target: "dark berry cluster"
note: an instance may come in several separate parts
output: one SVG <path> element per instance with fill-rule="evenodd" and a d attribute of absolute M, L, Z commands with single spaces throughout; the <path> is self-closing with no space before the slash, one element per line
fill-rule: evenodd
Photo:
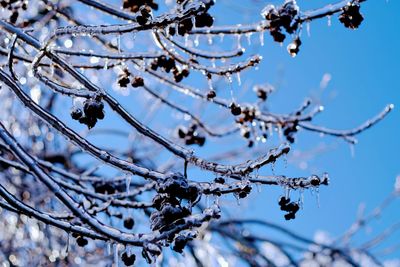
<path fill-rule="evenodd" d="M 182 207 L 176 199 L 166 197 L 161 200 L 163 201 L 159 203 L 158 210 L 153 212 L 150 217 L 151 225 L 151 229 L 154 231 L 158 230 L 161 232 L 165 232 L 171 229 L 177 225 L 183 224 L 183 218 L 187 217 L 187 216 L 191 215 L 191 211 L 186 207 Z M 155 201 L 159 201 L 157 198 Z M 159 196 L 161 195 L 156 195 Z"/>
<path fill-rule="evenodd" d="M 132 266 L 135 262 L 136 258 L 135 254 L 131 254 L 129 255 L 126 251 L 122 253 L 121 258 L 122 262 L 127 266 Z"/>
<path fill-rule="evenodd" d="M 242 137 L 246 139 L 249 139 L 251 135 L 251 132 L 248 126 L 247 125 L 243 125 L 242 127 L 241 125 L 241 129 L 240 127 Z"/>
<path fill-rule="evenodd" d="M 116 188 L 110 183 L 97 182 L 93 184 L 95 192 L 101 194 L 114 194 L 116 192 Z"/>
<path fill-rule="evenodd" d="M 241 109 L 240 105 L 237 104 L 233 102 L 231 103 L 230 103 L 229 107 L 231 111 L 231 112 L 234 116 L 238 116 L 242 113 L 242 109 Z"/>
<path fill-rule="evenodd" d="M 83 247 L 87 245 L 88 244 L 88 240 L 84 237 L 76 233 L 72 233 L 72 235 L 75 239 L 76 237 L 76 242 L 78 246 Z"/>
<path fill-rule="evenodd" d="M 86 124 L 89 129 L 93 128 L 96 124 L 98 120 L 102 120 L 105 116 L 104 111 L 104 105 L 99 98 L 96 98 L 92 99 L 87 99 L 83 104 L 83 112 L 81 108 L 75 107 L 73 108 L 71 112 L 71 116 L 74 120 L 78 120 L 82 124 Z"/>
<path fill-rule="evenodd" d="M 172 69 L 172 73 L 176 82 L 180 82 L 185 78 L 189 76 L 190 72 L 187 68 L 185 68 L 179 69 L 176 64 L 175 60 L 171 57 L 164 56 L 160 56 L 160 57 L 154 60 L 151 64 L 151 69 L 155 71 L 159 68 L 163 68 L 164 72 L 170 73 Z"/>
<path fill-rule="evenodd" d="M 183 127 L 178 128 L 178 136 L 182 139 L 184 139 L 186 145 L 192 145 L 196 144 L 197 145 L 202 146 L 205 144 L 206 138 L 203 136 L 199 135 L 199 133 L 197 130 L 197 126 L 198 125 L 194 124 L 187 129 Z"/>
<path fill-rule="evenodd" d="M 132 229 L 134 226 L 135 222 L 133 218 L 132 217 L 129 217 L 125 218 L 123 223 L 124 227 L 128 229 Z"/>
<path fill-rule="evenodd" d="M 142 252 L 142 257 L 145 259 L 148 264 L 152 264 L 153 263 L 153 259 L 157 258 L 161 253 L 161 247 L 158 245 L 151 243 L 145 243 Z"/>
<path fill-rule="evenodd" d="M 118 85 L 121 87 L 127 87 L 129 83 L 135 88 L 139 87 L 144 86 L 144 80 L 143 78 L 139 76 L 135 76 L 131 77 L 131 74 L 128 69 L 124 69 L 122 73 L 118 76 Z"/>
<path fill-rule="evenodd" d="M 127 87 L 127 86 L 130 82 L 130 76 L 131 74 L 127 68 L 125 68 L 122 73 L 118 76 L 118 85 L 121 87 Z"/>
<path fill-rule="evenodd" d="M 283 134 L 286 138 L 288 142 L 293 143 L 294 143 L 295 139 L 295 134 L 297 133 L 298 129 L 298 122 L 296 119 L 294 122 L 286 124 L 284 128 L 283 129 Z"/>
<path fill-rule="evenodd" d="M 190 184 L 187 179 L 182 174 L 176 174 L 166 179 L 161 183 L 157 187 L 157 193 L 168 194 L 171 198 L 171 196 L 179 199 L 186 199 L 193 203 L 197 201 L 200 195 L 200 191 L 199 187 L 195 184 Z"/>
<path fill-rule="evenodd" d="M 248 147 L 253 147 L 254 145 L 254 140 L 251 140 L 252 132 L 249 126 L 255 119 L 257 110 L 255 107 L 251 106 L 248 106 L 241 108 L 241 112 L 242 116 L 237 119 L 236 120 L 236 124 L 237 123 L 241 133 L 242 137 L 248 140 Z M 266 129 L 262 128 L 260 123 L 260 130 L 263 132 L 262 135 L 265 140 L 267 138 Z"/>
<path fill-rule="evenodd" d="M 144 25 L 149 21 L 151 20 L 151 8 L 148 6 L 143 6 L 139 9 L 140 13 L 136 18 L 136 21 L 141 25 L 143 26 Z"/>
<path fill-rule="evenodd" d="M 299 204 L 296 202 L 291 202 L 290 199 L 283 196 L 282 196 L 279 201 L 280 209 L 287 212 L 284 216 L 286 220 L 288 220 L 295 219 L 295 215 L 298 211 L 300 208 Z"/>
<path fill-rule="evenodd" d="M 302 42 L 301 41 L 299 37 L 297 37 L 287 46 L 287 50 L 289 54 L 293 57 L 294 57 L 298 54 L 299 50 L 300 47 Z"/>
<path fill-rule="evenodd" d="M 193 23 L 191 18 L 186 18 L 178 23 L 177 30 L 179 35 L 183 36 L 187 33 L 191 31 L 193 27 Z"/>
<path fill-rule="evenodd" d="M 191 206 L 195 203 L 197 203 L 200 198 L 200 190 L 198 186 L 190 184 L 182 174 L 176 173 L 158 185 L 156 189 L 158 194 L 153 199 L 153 205 L 156 210 L 150 216 L 152 230 L 158 230 L 161 232 L 167 231 L 176 225 L 182 223 L 184 218 L 191 215 Z M 181 204 L 183 199 L 189 201 L 189 207 L 186 207 Z"/>
<path fill-rule="evenodd" d="M 214 179 L 214 182 L 217 183 L 221 184 L 225 184 L 226 180 L 225 182 L 225 178 L 221 177 L 218 177 Z"/>
<path fill-rule="evenodd" d="M 216 97 L 216 93 L 214 89 L 213 91 L 212 89 L 208 91 L 206 96 L 208 97 L 206 98 L 210 100 L 215 98 Z"/>
<path fill-rule="evenodd" d="M 214 22 L 214 18 L 208 13 L 203 13 L 195 17 L 195 26 L 199 28 L 206 27 L 210 27 L 212 26 Z"/>
<path fill-rule="evenodd" d="M 251 122 L 255 119 L 256 113 L 256 109 L 253 107 L 246 107 L 242 108 L 242 116 L 239 120 L 239 123 Z"/>
<path fill-rule="evenodd" d="M 257 87 L 256 92 L 258 98 L 263 101 L 266 101 L 268 97 L 267 91 L 260 87 Z"/>
<path fill-rule="evenodd" d="M 174 243 L 174 244 L 172 248 L 175 251 L 179 253 L 182 253 L 184 248 L 185 248 L 186 244 L 188 243 L 189 239 L 184 236 L 180 235 L 179 235 L 175 238 Z"/>
<path fill-rule="evenodd" d="M 183 251 L 188 242 L 194 239 L 196 236 L 197 235 L 192 232 L 186 232 L 184 233 L 179 235 L 175 237 L 174 242 L 172 248 L 175 251 L 179 253 L 183 253 Z"/>
<path fill-rule="evenodd" d="M 355 29 L 359 27 L 363 20 L 363 16 L 360 12 L 360 5 L 356 4 L 349 4 L 344 7 L 342 12 L 339 16 L 339 21 L 344 24 L 344 26 L 351 29 Z"/>
<path fill-rule="evenodd" d="M 258 85 L 254 86 L 253 90 L 256 94 L 258 98 L 262 101 L 266 101 L 267 100 L 269 95 L 274 91 L 274 87 L 268 84 L 264 85 Z"/>
<path fill-rule="evenodd" d="M 329 184 L 329 180 L 328 176 L 324 176 L 321 180 L 318 176 L 314 175 L 313 175 L 310 180 L 310 184 L 313 186 L 327 185 Z"/>
<path fill-rule="evenodd" d="M 236 193 L 237 197 L 240 198 L 244 198 L 248 196 L 248 195 L 251 191 L 252 187 L 250 185 L 246 185 L 237 192 Z"/>
<path fill-rule="evenodd" d="M 12 12 L 10 17 L 9 18 L 9 22 L 13 24 L 15 24 L 20 14 L 21 9 L 24 11 L 26 11 L 28 7 L 27 2 L 27 1 L 3 0 L 4 1 L 0 1 L 0 6 L 5 9 L 6 8 Z"/>
<path fill-rule="evenodd" d="M 155 10 L 158 10 L 158 4 L 153 0 L 124 0 L 123 3 L 123 8 L 126 9 L 130 10 L 132 12 L 137 12 L 142 8 L 144 7 L 148 7 Z"/>
<path fill-rule="evenodd" d="M 209 14 L 205 12 L 196 16 L 194 20 L 195 22 L 195 26 L 199 28 L 207 27 L 211 27 L 212 26 L 214 22 L 214 18 Z M 179 35 L 183 36 L 188 33 L 192 30 L 194 26 L 193 23 L 192 18 L 187 18 L 178 22 L 177 30 Z M 171 27 L 169 29 L 169 33 L 170 35 L 174 35 L 176 31 L 176 30 Z"/>
<path fill-rule="evenodd" d="M 144 80 L 143 78 L 139 76 L 135 76 L 135 78 L 134 76 L 131 82 L 132 87 L 136 88 L 139 87 L 144 86 Z"/>
<path fill-rule="evenodd" d="M 269 31 L 272 36 L 276 42 L 282 43 L 285 39 L 286 35 L 282 32 L 282 28 L 286 30 L 286 32 L 290 34 L 294 33 L 298 26 L 298 24 L 295 19 L 299 12 L 298 7 L 294 0 L 288 1 L 283 5 L 277 8 L 271 5 L 267 7 L 263 10 L 262 14 L 270 23 Z"/>

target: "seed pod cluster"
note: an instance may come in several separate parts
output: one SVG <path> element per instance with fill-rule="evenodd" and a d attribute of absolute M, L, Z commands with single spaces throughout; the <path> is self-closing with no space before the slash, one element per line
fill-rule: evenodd
<path fill-rule="evenodd" d="M 26 1 L 22 1 L 16 0 L 18 1 L 12 0 L 14 1 L 8 0 L 3 0 L 1 1 L 0 2 L 0 7 L 4 9 L 7 9 L 12 12 L 11 13 L 10 17 L 8 19 L 9 22 L 13 24 L 15 24 L 20 16 L 20 14 L 28 9 L 28 2 Z"/>
<path fill-rule="evenodd" d="M 271 35 L 276 42 L 282 43 L 285 39 L 285 34 L 281 32 L 283 28 L 287 33 L 291 34 L 295 32 L 298 27 L 298 24 L 295 19 L 299 12 L 299 8 L 294 0 L 289 0 L 291 1 L 286 1 L 283 5 L 278 8 L 272 5 L 268 5 L 261 13 L 266 20 L 270 22 L 269 30 Z"/>
<path fill-rule="evenodd" d="M 209 13 L 205 12 L 194 17 L 194 19 L 195 25 L 193 25 L 193 23 L 192 18 L 187 18 L 180 21 L 177 26 L 177 31 L 179 35 L 183 36 L 191 31 L 193 28 L 195 26 L 199 28 L 207 27 L 211 27 L 214 23 L 214 19 Z M 169 32 L 170 35 L 174 35 L 176 31 L 175 29 Z"/>
<path fill-rule="evenodd" d="M 175 237 L 174 242 L 172 248 L 175 251 L 179 253 L 183 253 L 183 251 L 188 242 L 196 238 L 197 235 L 198 234 L 193 231 L 186 231 L 180 234 Z"/>
<path fill-rule="evenodd" d="M 130 82 L 130 77 L 131 73 L 130 72 L 127 68 L 125 68 L 122 73 L 118 76 L 118 85 L 121 87 L 127 87 L 127 86 Z"/>
<path fill-rule="evenodd" d="M 283 196 L 282 196 L 279 201 L 278 204 L 280 205 L 280 209 L 287 212 L 284 216 L 285 219 L 288 220 L 295 219 L 295 215 L 298 211 L 300 208 L 299 204 L 296 202 L 291 202 L 290 199 Z"/>
<path fill-rule="evenodd" d="M 104 105 L 99 98 L 95 98 L 91 99 L 87 99 L 83 104 L 83 111 L 81 108 L 75 107 L 72 109 L 70 114 L 72 118 L 72 119 L 77 120 L 82 124 L 86 124 L 89 129 L 93 128 L 96 124 L 98 120 L 102 120 L 105 116 L 104 111 Z"/>
<path fill-rule="evenodd" d="M 298 36 L 287 46 L 287 50 L 289 54 L 293 57 L 294 57 L 298 54 L 299 50 L 300 47 L 302 43 L 299 37 Z"/>
<path fill-rule="evenodd" d="M 350 3 L 344 7 L 342 12 L 339 16 L 339 21 L 347 28 L 353 29 L 357 29 L 361 24 L 364 18 L 360 12 L 360 5 L 356 4 L 352 4 Z"/>
<path fill-rule="evenodd" d="M 159 69 L 157 68 L 162 68 L 166 73 L 170 73 L 172 70 L 172 72 L 175 82 L 180 82 L 185 78 L 189 76 L 190 72 L 188 68 L 181 68 L 177 66 L 175 61 L 174 58 L 165 56 L 164 55 L 155 59 L 151 64 L 151 69 L 155 71 Z"/>
<path fill-rule="evenodd" d="M 128 254 L 126 251 L 122 253 L 121 258 L 122 262 L 127 266 L 131 266 L 135 263 L 136 257 L 136 255 L 134 254 Z"/>
<path fill-rule="evenodd" d="M 294 122 L 286 124 L 284 128 L 283 129 L 283 134 L 286 138 L 288 142 L 293 143 L 295 142 L 295 134 L 297 133 L 298 129 L 298 122 L 296 119 Z"/>

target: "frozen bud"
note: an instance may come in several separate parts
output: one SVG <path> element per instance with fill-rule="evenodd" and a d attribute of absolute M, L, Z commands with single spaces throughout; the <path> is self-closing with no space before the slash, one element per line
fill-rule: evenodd
<path fill-rule="evenodd" d="M 350 2 L 348 5 L 343 8 L 343 12 L 341 13 L 339 17 L 339 21 L 347 28 L 354 29 L 358 28 L 363 20 L 363 16 L 360 12 L 360 6 L 356 4 L 351 4 Z"/>
<path fill-rule="evenodd" d="M 121 259 L 126 266 L 132 266 L 135 262 L 136 258 L 135 254 L 128 255 L 128 254 L 129 253 L 125 252 L 121 255 Z"/>
<path fill-rule="evenodd" d="M 240 106 L 233 102 L 229 105 L 229 109 L 230 108 L 232 114 L 235 116 L 236 116 L 240 115 L 242 111 L 240 107 Z"/>
<path fill-rule="evenodd" d="M 294 57 L 298 54 L 300 45 L 301 45 L 301 39 L 300 41 L 299 37 L 297 37 L 287 46 L 287 50 L 289 54 L 293 57 Z"/>
<path fill-rule="evenodd" d="M 216 92 L 214 90 L 210 90 L 207 94 L 207 99 L 212 99 L 216 97 Z"/>
<path fill-rule="evenodd" d="M 83 115 L 83 113 L 82 109 L 75 107 L 71 110 L 70 114 L 72 118 L 72 119 L 76 120 L 79 120 Z"/>

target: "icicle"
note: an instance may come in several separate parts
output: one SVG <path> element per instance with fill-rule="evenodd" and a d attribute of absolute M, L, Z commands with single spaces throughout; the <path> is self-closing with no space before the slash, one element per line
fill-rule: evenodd
<path fill-rule="evenodd" d="M 311 35 L 310 25 L 310 21 L 307 21 L 306 24 L 306 28 L 308 37 L 312 36 Z"/>
<path fill-rule="evenodd" d="M 275 174 L 275 162 L 272 162 L 271 165 L 271 171 L 274 176 Z"/>
<path fill-rule="evenodd" d="M 278 134 L 279 138 L 279 140 L 283 141 L 281 140 L 283 140 L 283 136 L 282 127 L 280 124 L 278 124 L 276 129 L 277 129 Z"/>
<path fill-rule="evenodd" d="M 241 49 L 242 48 L 241 43 L 241 34 L 237 34 L 236 36 L 237 40 L 237 49 Z"/>
<path fill-rule="evenodd" d="M 260 193 L 261 193 L 261 183 L 257 182 L 256 184 L 257 192 Z"/>
<path fill-rule="evenodd" d="M 104 68 L 102 69 L 107 70 L 108 68 L 108 58 L 106 58 L 104 64 Z"/>
<path fill-rule="evenodd" d="M 350 148 L 351 157 L 354 158 L 355 156 L 355 146 L 352 142 L 349 146 Z"/>
<path fill-rule="evenodd" d="M 331 25 L 331 17 L 329 14 L 327 17 L 328 20 L 327 23 L 330 28 Z"/>
<path fill-rule="evenodd" d="M 67 238 L 65 252 L 65 256 L 68 256 L 69 251 L 70 239 L 70 234 L 68 231 L 67 236 Z"/>
<path fill-rule="evenodd" d="M 251 40 L 252 32 L 248 32 L 250 33 L 246 33 L 247 42 L 250 47 L 251 45 Z"/>
<path fill-rule="evenodd" d="M 230 73 L 228 73 L 230 72 L 226 73 L 226 77 L 229 83 L 231 84 L 232 82 L 232 77 Z"/>
<path fill-rule="evenodd" d="M 267 127 L 269 131 L 269 135 L 272 136 L 273 136 L 273 128 L 271 123 L 267 123 Z"/>
<path fill-rule="evenodd" d="M 200 46 L 199 45 L 199 35 L 196 35 L 194 41 L 195 48 L 196 47 Z"/>
<path fill-rule="evenodd" d="M 114 260 L 115 266 L 113 267 L 118 267 L 119 260 L 118 249 L 119 244 L 114 244 Z"/>
<path fill-rule="evenodd" d="M 263 46 L 264 46 L 264 32 L 262 29 L 260 32 L 260 45 Z"/>
<path fill-rule="evenodd" d="M 135 45 L 135 41 L 136 37 L 137 36 L 135 31 L 133 31 L 132 34 L 132 47 L 133 49 Z"/>
<path fill-rule="evenodd" d="M 225 37 L 224 33 L 220 33 L 219 35 L 220 39 L 220 42 L 223 42 L 224 40 L 224 35 Z"/>
<path fill-rule="evenodd" d="M 131 175 L 126 175 L 126 182 L 125 180 L 126 184 L 126 194 L 129 194 L 130 190 L 131 180 Z"/>
<path fill-rule="evenodd" d="M 232 82 L 232 77 L 230 73 L 227 73 L 226 76 L 227 79 L 230 87 L 230 93 L 232 101 L 233 103 L 234 101 L 233 89 Z"/>
<path fill-rule="evenodd" d="M 54 76 L 55 68 L 54 64 L 51 64 L 50 67 L 50 76 Z"/>
<path fill-rule="evenodd" d="M 242 82 L 241 84 L 241 76 L 240 72 L 237 72 L 236 75 L 237 81 L 239 86 L 241 86 Z"/>
<path fill-rule="evenodd" d="M 214 204 L 219 206 L 219 196 L 215 196 L 214 203 Z"/>
<path fill-rule="evenodd" d="M 304 189 L 300 189 L 299 195 L 300 193 L 299 201 L 299 205 L 303 210 L 304 202 Z"/>
<path fill-rule="evenodd" d="M 107 254 L 110 255 L 111 255 L 111 246 L 112 244 L 111 243 L 107 243 Z"/>
<path fill-rule="evenodd" d="M 283 156 L 284 166 L 285 170 L 288 166 L 288 163 L 287 154 L 284 154 Z"/>
<path fill-rule="evenodd" d="M 286 186 L 285 189 L 285 196 L 288 200 L 290 197 L 290 188 Z"/>
<path fill-rule="evenodd" d="M 239 196 L 236 194 L 234 194 L 234 195 L 236 199 L 238 207 L 239 205 L 240 207 L 241 203 Z"/>
<path fill-rule="evenodd" d="M 213 69 L 214 68 L 216 68 L 216 63 L 215 58 L 212 58 L 211 61 Z"/>
<path fill-rule="evenodd" d="M 211 45 L 213 44 L 213 39 L 211 34 L 208 34 L 207 36 L 208 40 L 208 44 Z"/>
<path fill-rule="evenodd" d="M 184 39 L 184 46 L 187 47 L 188 47 L 189 41 L 189 35 L 187 34 L 185 34 Z"/>

